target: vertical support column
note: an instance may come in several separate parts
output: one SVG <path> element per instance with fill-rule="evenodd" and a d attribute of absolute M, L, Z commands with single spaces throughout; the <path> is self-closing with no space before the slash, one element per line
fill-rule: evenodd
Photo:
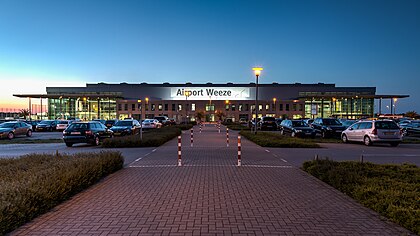
<path fill-rule="evenodd" d="M 238 167 L 241 166 L 241 137 L 242 136 L 238 135 L 238 165 L 237 163 Z"/>
<path fill-rule="evenodd" d="M 191 130 L 190 142 L 191 140 L 191 147 L 193 147 L 193 127 Z"/>
<path fill-rule="evenodd" d="M 229 147 L 229 130 L 230 129 L 226 128 L 226 133 L 227 143 L 227 147 Z"/>
<path fill-rule="evenodd" d="M 178 136 L 178 166 L 182 166 L 181 151 L 181 136 Z"/>

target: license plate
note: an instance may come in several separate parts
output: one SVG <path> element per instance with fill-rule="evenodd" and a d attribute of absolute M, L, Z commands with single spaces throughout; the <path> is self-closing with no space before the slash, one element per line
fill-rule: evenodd
<path fill-rule="evenodd" d="M 81 134 L 81 132 L 71 132 L 71 134 L 76 134 L 74 135 L 78 134 Z"/>

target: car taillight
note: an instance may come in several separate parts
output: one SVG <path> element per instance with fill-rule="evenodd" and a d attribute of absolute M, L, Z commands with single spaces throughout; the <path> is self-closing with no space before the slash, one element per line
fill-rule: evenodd
<path fill-rule="evenodd" d="M 84 132 L 86 133 L 84 134 L 88 135 L 92 135 L 92 131 L 90 130 L 88 130 Z"/>
<path fill-rule="evenodd" d="M 372 132 L 373 135 L 377 135 L 377 129 L 373 129 Z"/>

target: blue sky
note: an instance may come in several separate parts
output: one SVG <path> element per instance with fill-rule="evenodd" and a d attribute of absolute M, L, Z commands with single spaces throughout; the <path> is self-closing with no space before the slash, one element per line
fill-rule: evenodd
<path fill-rule="evenodd" d="M 264 0 L 258 1 L 236 0 L 189 1 L 185 0 L 94 1 L 0 0 L 0 81 L 9 92 L 0 95 L 0 107 L 13 103 L 26 104 L 22 99 L 12 98 L 11 93 L 45 93 L 45 86 L 82 86 L 86 83 L 106 82 L 159 83 L 165 82 L 178 83 L 190 82 L 197 83 L 211 82 L 216 83 L 248 83 L 255 80 L 250 67 L 257 65 L 265 67 L 261 83 L 271 83 L 275 81 L 281 83 L 334 83 L 338 86 L 377 86 L 377 94 L 409 94 L 411 98 L 398 100 L 397 113 L 412 110 L 420 111 L 420 77 L 420 1 L 296 1 Z"/>

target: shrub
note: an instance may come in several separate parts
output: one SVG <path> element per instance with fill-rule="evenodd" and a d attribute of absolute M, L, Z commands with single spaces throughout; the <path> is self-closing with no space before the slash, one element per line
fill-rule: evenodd
<path fill-rule="evenodd" d="M 405 164 L 401 165 L 381 165 L 369 163 L 345 162 L 338 162 L 327 160 L 320 160 L 306 162 L 302 165 L 304 170 L 348 195 L 363 205 L 376 211 L 386 217 L 417 234 L 420 234 L 420 206 L 419 202 L 420 196 L 420 181 L 420 168 L 414 165 Z"/>
<path fill-rule="evenodd" d="M 46 212 L 61 202 L 68 199 L 75 194 L 83 190 L 96 182 L 105 176 L 122 168 L 124 160 L 120 152 L 102 152 L 100 153 L 83 153 L 71 155 L 62 155 L 32 154 L 24 156 L 18 159 L 0 159 L 0 236 L 11 231 L 41 214 Z"/>
<path fill-rule="evenodd" d="M 240 134 L 249 140 L 261 146 L 266 147 L 270 147 L 293 148 L 319 148 L 320 146 L 316 143 L 311 140 L 289 137 L 280 135 L 280 134 L 268 132 L 259 132 L 255 135 L 253 132 L 247 131 L 241 131 Z"/>
<path fill-rule="evenodd" d="M 135 147 L 154 147 L 159 146 L 176 137 L 181 134 L 181 129 L 188 129 L 192 127 L 192 125 L 177 125 L 175 126 L 169 126 L 158 129 L 154 129 L 143 133 L 143 140 L 141 140 L 139 135 L 134 135 L 121 137 L 117 137 L 110 139 L 105 139 L 102 144 L 102 147 L 109 148 Z"/>

